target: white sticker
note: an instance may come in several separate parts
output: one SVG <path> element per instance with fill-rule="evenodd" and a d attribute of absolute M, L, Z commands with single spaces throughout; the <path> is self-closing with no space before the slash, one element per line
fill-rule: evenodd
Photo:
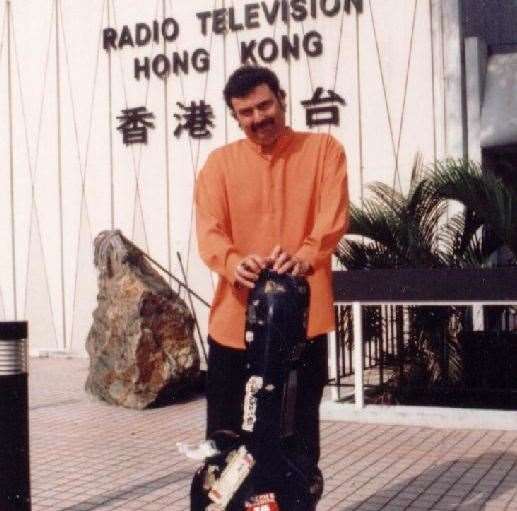
<path fill-rule="evenodd" d="M 253 457 L 244 446 L 240 446 L 238 450 L 230 453 L 227 458 L 227 465 L 223 471 L 219 479 L 216 480 L 209 493 L 209 498 L 219 507 L 224 510 L 235 493 L 239 488 L 250 472 L 255 462 Z"/>
<path fill-rule="evenodd" d="M 242 429 L 249 432 L 253 431 L 256 420 L 256 416 L 257 400 L 256 395 L 263 385 L 263 378 L 258 376 L 251 376 L 248 380 L 246 384 L 243 415 Z"/>

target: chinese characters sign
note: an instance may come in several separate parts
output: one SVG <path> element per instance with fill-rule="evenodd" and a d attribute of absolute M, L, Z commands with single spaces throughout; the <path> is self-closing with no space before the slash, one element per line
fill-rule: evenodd
<path fill-rule="evenodd" d="M 210 105 L 206 104 L 204 100 L 200 100 L 199 104 L 193 101 L 191 102 L 190 106 L 184 106 L 181 102 L 177 102 L 178 107 L 184 112 L 181 114 L 174 114 L 174 116 L 179 122 L 174 132 L 175 137 L 180 137 L 182 130 L 187 130 L 190 136 L 195 139 L 208 138 L 212 135 L 211 134 L 208 128 L 211 127 L 215 127 L 211 120 L 214 116 Z M 184 123 L 180 123 L 183 119 Z"/>
<path fill-rule="evenodd" d="M 127 145 L 138 143 L 146 144 L 148 139 L 148 128 L 154 128 L 154 124 L 147 119 L 154 118 L 154 114 L 146 111 L 146 107 L 136 107 L 122 110 L 122 115 L 117 117 L 122 123 L 116 129 L 122 132 L 123 138 L 123 143 Z"/>
<path fill-rule="evenodd" d="M 206 139 L 211 137 L 211 128 L 215 128 L 212 106 L 202 99 L 198 101 L 191 100 L 188 105 L 181 102 L 176 102 L 177 110 L 173 115 L 176 125 L 173 133 L 175 137 L 179 138 L 185 133 L 193 139 Z M 300 102 L 305 109 L 305 121 L 308 128 L 324 125 L 340 125 L 340 113 L 339 108 L 345 106 L 346 102 L 341 95 L 330 89 L 324 91 L 323 87 L 317 87 L 311 97 Z M 117 118 L 121 123 L 116 127 L 122 134 L 123 143 L 127 145 L 136 144 L 148 144 L 148 130 L 155 127 L 151 120 L 155 118 L 153 112 L 148 112 L 145 106 L 123 109 Z"/>
<path fill-rule="evenodd" d="M 323 94 L 323 87 L 317 87 L 314 92 L 312 97 L 308 100 L 301 101 L 301 103 L 306 109 L 306 125 L 310 128 L 319 125 L 330 124 L 335 125 L 339 125 L 339 114 L 338 105 L 346 105 L 345 100 L 338 94 L 331 90 L 327 90 L 327 95 Z"/>

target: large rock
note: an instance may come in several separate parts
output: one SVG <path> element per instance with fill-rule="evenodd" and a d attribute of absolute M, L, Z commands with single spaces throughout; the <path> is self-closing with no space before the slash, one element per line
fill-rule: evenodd
<path fill-rule="evenodd" d="M 197 379 L 199 372 L 199 356 L 193 336 L 193 318 L 186 305 L 167 283 L 150 265 L 141 252 L 118 231 L 103 231 L 96 237 L 94 261 L 99 273 L 98 282 L 98 305 L 93 314 L 94 321 L 86 341 L 86 348 L 90 357 L 90 367 L 85 389 L 108 402 L 141 410 L 159 399 L 169 400 L 181 388 Z"/>

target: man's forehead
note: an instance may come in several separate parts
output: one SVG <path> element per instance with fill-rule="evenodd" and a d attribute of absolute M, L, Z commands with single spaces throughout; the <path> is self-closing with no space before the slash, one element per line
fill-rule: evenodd
<path fill-rule="evenodd" d="M 252 89 L 245 95 L 241 97 L 232 97 L 232 103 L 234 106 L 257 102 L 274 97 L 274 94 L 268 84 L 264 83 L 258 85 Z"/>

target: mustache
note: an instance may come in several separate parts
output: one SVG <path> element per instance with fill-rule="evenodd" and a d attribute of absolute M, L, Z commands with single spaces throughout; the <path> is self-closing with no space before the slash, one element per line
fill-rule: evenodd
<path fill-rule="evenodd" d="M 259 123 L 253 124 L 251 127 L 252 131 L 257 131 L 255 130 L 260 129 L 274 124 L 274 119 L 272 118 L 269 118 L 265 119 Z"/>

